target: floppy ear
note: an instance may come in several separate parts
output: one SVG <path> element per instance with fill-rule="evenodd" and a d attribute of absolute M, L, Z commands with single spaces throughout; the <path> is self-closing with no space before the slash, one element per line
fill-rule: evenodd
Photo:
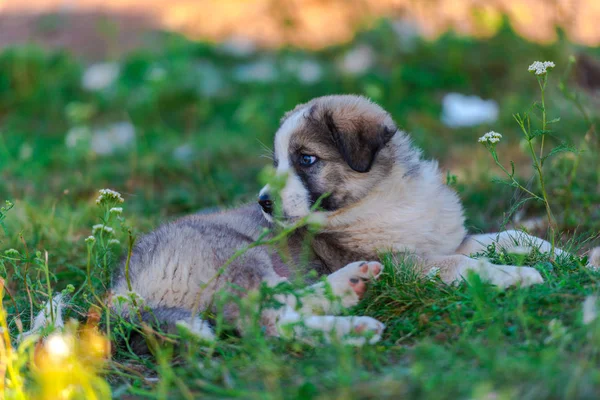
<path fill-rule="evenodd" d="M 395 134 L 398 129 L 394 126 L 387 126 L 382 123 L 376 123 L 372 121 L 365 121 L 355 124 L 354 129 L 344 132 L 340 131 L 335 123 L 331 112 L 327 112 L 324 116 L 325 122 L 331 134 L 333 140 L 343 158 L 353 170 L 362 173 L 368 172 L 371 168 L 377 154 Z"/>

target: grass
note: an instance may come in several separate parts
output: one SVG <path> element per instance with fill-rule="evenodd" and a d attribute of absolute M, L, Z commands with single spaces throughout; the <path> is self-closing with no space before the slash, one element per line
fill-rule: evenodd
<path fill-rule="evenodd" d="M 264 336 L 253 317 L 243 338 L 222 325 L 220 341 L 206 348 L 182 331 L 178 346 L 170 345 L 170 337 L 149 356 L 135 356 L 122 340 L 143 327 L 109 319 L 98 306 L 105 288 L 105 278 L 127 252 L 129 236 L 146 232 L 161 222 L 205 208 L 234 206 L 254 200 L 260 186 L 257 177 L 266 164 L 272 137 L 284 112 L 315 96 L 332 93 L 363 93 L 389 110 L 402 128 L 410 132 L 427 157 L 438 158 L 465 202 L 470 231 L 497 230 L 511 220 L 507 213 L 523 197 L 511 188 L 490 182 L 501 171 L 493 169 L 486 150 L 477 144 L 477 138 L 492 129 L 505 135 L 496 149 L 501 156 L 516 162 L 522 183 L 537 191 L 528 160 L 521 155 L 518 130 L 511 115 L 527 109 L 538 95 L 537 82 L 525 71 L 534 59 L 554 60 L 559 75 L 568 68 L 571 53 L 599 54 L 597 49 L 577 48 L 563 39 L 549 47 L 526 42 L 506 28 L 485 42 L 448 34 L 435 42 L 417 41 L 405 49 L 386 22 L 374 30 L 360 34 L 353 43 L 315 53 L 292 49 L 240 57 L 223 52 L 218 46 L 193 42 L 165 33 L 151 50 L 142 50 L 119 60 L 120 74 L 114 83 L 101 91 L 85 91 L 80 84 L 85 64 L 69 54 L 20 46 L 0 53 L 0 197 L 15 204 L 0 211 L 0 265 L 5 285 L 3 301 L 11 337 L 4 340 L 4 352 L 51 295 L 62 291 L 70 297 L 66 317 L 76 319 L 92 333 L 81 336 L 80 352 L 49 365 L 29 363 L 37 354 L 31 342 L 21 348 L 12 370 L 26 382 L 19 390 L 18 379 L 5 380 L 7 398 L 30 395 L 52 398 L 51 393 L 90 399 L 89 393 L 76 388 L 66 394 L 53 385 L 76 365 L 90 375 L 77 377 L 102 399 L 106 380 L 116 398 L 325 398 L 522 399 L 595 398 L 600 388 L 600 322 L 583 323 L 582 303 L 597 292 L 599 274 L 584 268 L 585 256 L 551 260 L 544 253 L 520 257 L 491 248 L 485 255 L 497 263 L 531 265 L 542 272 L 547 282 L 531 288 L 500 291 L 473 277 L 456 287 L 415 279 L 408 262 L 384 255 L 385 275 L 371 288 L 366 299 L 349 313 L 374 316 L 387 324 L 385 336 L 379 344 L 356 349 L 337 344 L 316 347 Z M 581 254 L 600 232 L 598 137 L 591 127 L 598 117 L 588 96 L 565 81 L 589 114 L 584 119 L 574 103 L 562 95 L 557 80 L 547 86 L 546 103 L 562 117 L 546 140 L 547 149 L 566 141 L 585 151 L 579 159 L 565 152 L 545 165 L 546 189 L 562 240 Z M 493 125 L 451 129 L 440 123 L 441 97 L 450 90 L 495 99 L 500 104 L 500 119 Z M 135 140 L 105 156 L 93 151 L 93 131 L 121 120 L 135 127 Z M 373 69 L 358 75 L 338 73 L 337 61 L 356 44 L 368 44 L 377 54 Z M 124 194 L 123 219 L 111 217 L 94 203 L 98 190 L 107 186 Z M 270 63 L 278 73 L 276 79 L 261 82 L 240 80 L 237 67 L 260 61 Z M 313 83 L 302 82 L 287 65 L 308 59 L 320 65 L 322 76 Z M 93 224 L 112 226 L 121 246 L 85 243 Z M 530 202 L 518 210 L 526 218 L 544 216 L 544 205 Z M 263 292 L 241 302 L 250 316 L 257 315 L 256 305 L 271 294 Z M 105 362 L 101 332 L 108 332 L 114 345 L 111 361 Z M 79 128 L 80 135 L 73 145 L 67 137 Z M 158 342 L 162 336 L 145 331 L 148 337 Z"/>

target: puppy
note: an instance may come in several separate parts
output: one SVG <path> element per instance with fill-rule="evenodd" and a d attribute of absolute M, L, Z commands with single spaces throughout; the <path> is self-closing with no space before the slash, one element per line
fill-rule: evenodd
<path fill-rule="evenodd" d="M 304 320 L 303 327 L 295 331 L 300 337 L 310 330 L 318 330 L 343 337 L 354 332 L 372 332 L 371 342 L 379 339 L 384 325 L 369 317 L 335 317 L 341 308 L 355 305 L 364 293 L 366 281 L 379 277 L 383 269 L 379 263 L 358 260 L 376 260 L 381 252 L 410 254 L 414 257 L 418 271 L 425 275 L 435 269 L 446 284 L 460 281 L 472 270 L 493 284 L 503 287 L 518 284 L 525 286 L 542 282 L 542 276 L 533 268 L 493 265 L 487 261 L 473 259 L 468 255 L 484 251 L 492 242 L 511 249 L 517 242 L 537 247 L 544 252 L 552 250 L 549 243 L 516 231 L 469 236 L 465 230 L 463 210 L 457 194 L 445 184 L 436 162 L 423 160 L 407 134 L 397 128 L 389 114 L 379 106 L 362 97 L 349 95 L 319 97 L 298 106 L 283 117 L 274 141 L 274 165 L 278 174 L 287 178 L 279 199 L 274 199 L 268 186 L 261 190 L 257 204 L 215 214 L 189 216 L 163 226 L 140 239 L 134 248 L 129 265 L 131 287 L 154 311 L 141 317 L 149 320 L 154 318 L 170 326 L 181 322 L 201 336 L 213 338 L 212 328 L 193 312 L 212 310 L 214 293 L 221 289 L 242 288 L 240 296 L 263 285 L 273 286 L 285 281 L 293 269 L 307 272 L 312 269 L 326 276 L 333 293 L 342 299 L 337 305 L 326 298 L 323 283 L 315 284 L 300 305 L 292 295 L 279 298 L 285 306 L 263 312 L 261 321 L 269 335 L 279 335 L 283 325 Z M 324 223 L 323 229 L 312 237 L 306 229 L 298 229 L 288 239 L 289 258 L 285 259 L 268 247 L 252 247 L 220 272 L 220 268 L 239 250 L 253 244 L 265 231 L 281 224 L 289 225 L 308 215 L 318 200 L 321 208 L 315 212 Z M 129 293 L 124 264 L 112 287 L 113 296 Z M 242 321 L 235 305 L 224 309 L 224 319 L 234 323 Z M 310 240 L 308 262 L 302 263 L 302 242 Z M 274 217 L 274 205 L 281 207 L 282 215 Z M 313 316 L 315 308 L 325 315 Z M 125 315 L 131 312 L 126 308 L 119 311 Z"/>

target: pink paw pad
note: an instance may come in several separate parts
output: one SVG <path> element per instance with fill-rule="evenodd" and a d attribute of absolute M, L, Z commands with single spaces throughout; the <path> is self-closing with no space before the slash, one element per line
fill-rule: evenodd
<path fill-rule="evenodd" d="M 376 262 L 364 262 L 359 266 L 358 270 L 359 274 L 350 278 L 349 283 L 350 286 L 358 296 L 359 298 L 363 297 L 366 291 L 367 287 L 367 282 L 372 279 L 377 279 L 382 271 L 382 267 L 380 263 Z"/>

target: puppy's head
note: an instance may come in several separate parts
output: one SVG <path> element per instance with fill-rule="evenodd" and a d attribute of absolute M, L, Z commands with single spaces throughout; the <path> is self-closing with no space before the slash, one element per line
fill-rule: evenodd
<path fill-rule="evenodd" d="M 318 97 L 307 103 L 298 106 L 283 117 L 281 125 L 275 136 L 274 147 L 274 165 L 278 174 L 287 174 L 287 179 L 284 189 L 280 192 L 284 218 L 292 220 L 306 216 L 317 200 L 321 198 L 320 208 L 326 212 L 333 212 L 352 205 L 369 194 L 370 190 L 390 172 L 394 164 L 394 154 L 388 143 L 398 130 L 388 113 L 377 105 L 362 97 L 347 95 Z M 267 186 L 260 191 L 259 202 L 267 215 L 272 211 L 272 200 Z"/>

